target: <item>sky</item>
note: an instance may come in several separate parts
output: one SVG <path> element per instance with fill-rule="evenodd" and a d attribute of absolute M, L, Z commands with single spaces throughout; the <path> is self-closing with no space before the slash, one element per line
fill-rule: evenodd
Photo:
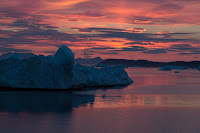
<path fill-rule="evenodd" d="M 1 0 L 0 9 L 0 54 L 11 52 L 29 53 L 49 55 L 54 54 L 60 45 L 66 45 L 73 50 L 75 54 L 75 58 L 87 58 L 100 57 L 104 59 L 112 58 L 117 59 L 131 59 L 135 60 L 140 59 L 145 59 L 153 61 L 174 61 L 181 60 L 185 61 L 200 60 L 200 8 L 200 4 L 199 0 L 30 0 L 11 0 Z"/>

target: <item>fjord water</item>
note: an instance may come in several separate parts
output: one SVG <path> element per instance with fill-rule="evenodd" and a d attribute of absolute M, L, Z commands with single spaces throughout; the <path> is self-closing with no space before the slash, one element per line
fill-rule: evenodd
<path fill-rule="evenodd" d="M 174 73 L 174 71 L 158 71 L 157 68 L 127 68 L 126 70 L 131 78 L 134 80 L 134 83 L 125 87 L 101 88 L 84 91 L 59 91 L 55 92 L 35 91 L 0 91 L 0 132 L 3 133 L 200 133 L 200 71 L 194 69 L 180 70 L 180 73 Z"/>

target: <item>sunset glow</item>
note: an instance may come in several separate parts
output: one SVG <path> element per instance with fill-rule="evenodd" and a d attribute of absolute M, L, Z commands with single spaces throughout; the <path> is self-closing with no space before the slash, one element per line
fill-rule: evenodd
<path fill-rule="evenodd" d="M 1 0 L 0 11 L 0 55 L 9 52 L 25 52 L 48 55 L 53 54 L 60 45 L 66 45 L 75 52 L 76 58 L 81 57 L 86 53 L 92 58 L 99 56 L 104 59 L 111 58 L 138 59 L 145 59 L 155 61 L 164 61 L 185 60 L 183 61 L 199 60 L 200 50 L 200 21 L 199 8 L 200 4 L 198 0 L 163 0 L 159 1 L 151 0 L 120 0 L 116 1 L 112 0 L 109 1 L 103 0 L 34 0 L 30 1 L 16 0 L 9 1 L 5 0 Z"/>

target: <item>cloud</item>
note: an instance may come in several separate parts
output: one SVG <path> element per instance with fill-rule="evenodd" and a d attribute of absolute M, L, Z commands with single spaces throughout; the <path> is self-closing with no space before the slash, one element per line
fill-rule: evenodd
<path fill-rule="evenodd" d="M 173 34 L 172 33 L 174 32 L 157 32 L 158 36 L 162 38 L 172 38 Z"/>
<path fill-rule="evenodd" d="M 171 49 L 171 51 L 175 51 L 178 52 L 179 55 L 187 55 L 200 54 L 200 47 L 196 46 L 193 46 L 189 44 L 174 44 L 169 48 L 169 52 Z"/>
<path fill-rule="evenodd" d="M 78 19 L 68 19 L 69 22 L 74 22 L 78 21 Z"/>
<path fill-rule="evenodd" d="M 147 50 L 141 53 L 152 54 L 162 54 L 167 53 L 167 50 L 165 49 L 155 49 L 151 50 Z"/>
<path fill-rule="evenodd" d="M 14 23 L 13 21 L 9 26 L 14 27 L 18 27 L 25 28 L 18 31 L 16 31 L 0 30 L 0 32 L 1 32 L 8 35 L 10 37 L 1 37 L 0 39 L 0 43 L 3 44 L 36 44 L 34 45 L 40 44 L 40 45 L 45 43 L 50 45 L 53 43 L 57 44 L 58 43 L 62 43 L 64 41 L 69 41 L 73 42 L 80 41 L 81 39 L 81 34 L 80 36 L 66 33 L 59 32 L 59 31 L 55 29 L 58 28 L 47 24 L 43 24 L 37 23 L 30 21 L 21 19 L 17 19 Z M 59 42 L 57 42 L 58 40 Z"/>
<path fill-rule="evenodd" d="M 80 15 L 94 17 L 103 17 L 105 16 L 101 13 L 97 11 L 86 11 L 88 12 L 80 13 Z"/>
<path fill-rule="evenodd" d="M 47 25 L 48 26 L 44 26 L 44 28 L 59 28 L 59 27 Z"/>
<path fill-rule="evenodd" d="M 147 16 L 149 17 L 145 16 L 132 16 L 128 18 L 127 21 L 128 22 L 135 24 L 153 24 L 153 17 Z"/>
<path fill-rule="evenodd" d="M 102 54 L 115 55 L 119 54 L 116 52 L 99 52 Z"/>
<path fill-rule="evenodd" d="M 189 52 L 185 53 L 187 52 L 183 53 L 177 53 L 180 55 L 193 55 L 200 54 L 200 51 L 196 51 L 198 52 Z"/>
<path fill-rule="evenodd" d="M 194 50 L 199 49 L 200 51 L 200 47 L 195 47 L 189 44 L 174 44 L 172 45 L 171 45 L 170 49 L 173 50 L 186 51 Z"/>
<path fill-rule="evenodd" d="M 140 34 L 136 33 L 130 33 L 124 30 L 119 29 L 101 28 L 91 28 L 95 31 L 102 32 L 105 34 L 98 34 L 90 35 L 90 37 L 94 37 L 107 38 L 121 38 L 126 39 L 132 41 L 137 41 L 154 42 L 164 42 L 162 43 L 170 42 L 187 41 L 195 41 L 191 39 L 188 39 L 170 38 L 166 38 L 160 37 L 162 38 L 157 37 L 158 34 L 148 33 L 144 33 Z M 90 29 L 89 27 L 88 29 Z M 173 34 L 175 34 L 174 32 Z M 178 32 L 177 34 L 179 34 Z M 182 34 L 181 32 L 180 34 Z"/>
<path fill-rule="evenodd" d="M 132 28 L 125 30 L 129 32 L 140 33 L 142 33 L 147 30 L 143 28 Z"/>
<path fill-rule="evenodd" d="M 115 49 L 117 48 L 109 47 L 92 47 L 91 49 L 100 50 L 102 50 L 107 49 L 105 50 L 111 49 Z"/>
<path fill-rule="evenodd" d="M 112 31 L 114 32 L 117 31 L 115 32 L 120 31 L 118 32 L 127 31 L 125 29 L 111 28 L 103 28 L 95 27 L 81 28 L 77 27 L 73 27 L 70 29 L 75 29 L 80 32 L 94 32 L 92 31 L 101 32 L 107 32 Z"/>
<path fill-rule="evenodd" d="M 175 4 L 163 4 L 158 6 L 155 8 L 151 10 L 154 12 L 160 14 L 174 14 L 178 12 L 180 12 L 180 10 L 184 9 L 184 6 L 179 5 Z"/>
<path fill-rule="evenodd" d="M 139 46 L 134 46 L 127 48 L 123 48 L 119 50 L 114 50 L 117 51 L 142 51 L 149 50 L 147 48 Z"/>
<path fill-rule="evenodd" d="M 20 52 L 21 54 L 21 52 L 25 53 L 26 51 L 26 53 L 33 52 L 31 50 L 23 49 L 7 48 L 5 47 L 0 47 L 0 52 L 6 53 L 9 52 Z"/>
<path fill-rule="evenodd" d="M 155 45 L 155 44 L 148 42 L 140 42 L 136 41 L 134 42 L 124 43 L 127 45 Z"/>

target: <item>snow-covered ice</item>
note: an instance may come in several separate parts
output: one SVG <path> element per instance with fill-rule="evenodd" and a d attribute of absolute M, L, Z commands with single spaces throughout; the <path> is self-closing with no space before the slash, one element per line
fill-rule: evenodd
<path fill-rule="evenodd" d="M 27 59 L 20 59 L 17 55 L 0 61 L 0 86 L 18 88 L 38 88 L 57 89 L 80 88 L 84 87 L 101 86 L 130 85 L 133 81 L 129 77 L 127 73 L 122 66 L 104 66 L 101 68 L 96 68 L 92 66 L 90 67 L 86 67 L 79 65 L 74 65 L 74 53 L 66 46 L 61 46 L 55 54 L 54 56 L 42 56 L 42 55 L 34 57 Z"/>

